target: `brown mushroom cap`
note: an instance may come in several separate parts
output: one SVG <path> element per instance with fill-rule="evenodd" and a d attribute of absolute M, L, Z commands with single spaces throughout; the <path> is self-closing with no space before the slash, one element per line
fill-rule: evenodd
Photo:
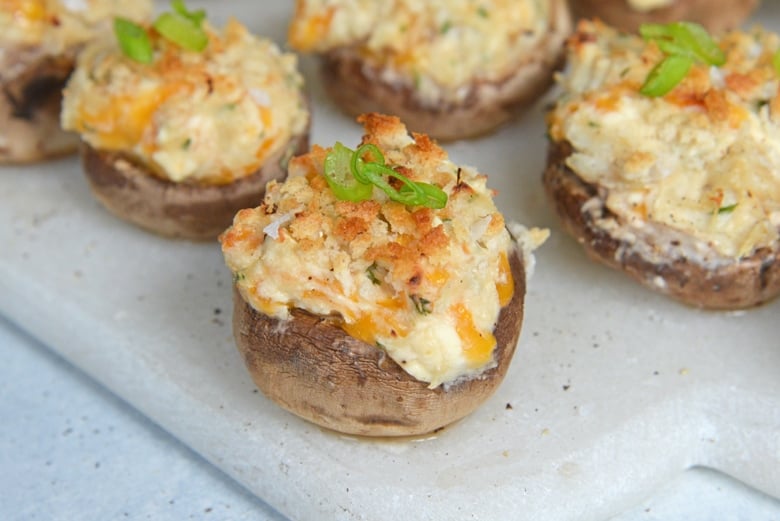
<path fill-rule="evenodd" d="M 582 211 L 585 203 L 600 195 L 598 187 L 584 181 L 565 165 L 565 160 L 574 151 L 568 142 L 552 142 L 550 146 L 547 165 L 543 178 L 546 192 L 563 224 L 566 231 L 577 239 L 591 258 L 626 273 L 632 278 L 647 287 L 664 293 L 688 305 L 711 309 L 738 309 L 752 307 L 765 302 L 780 294 L 780 244 L 758 250 L 750 256 L 716 267 L 704 266 L 684 257 L 670 258 L 664 263 L 651 262 L 630 245 L 614 237 L 593 222 L 592 213 Z M 602 207 L 605 216 L 612 215 L 607 208 Z"/>
<path fill-rule="evenodd" d="M 255 173 L 225 185 L 206 185 L 186 183 L 176 183 L 156 176 L 121 152 L 98 150 L 85 143 L 81 146 L 84 170 L 96 198 L 110 211 L 119 217 L 162 236 L 195 240 L 213 240 L 230 225 L 236 212 L 241 209 L 257 206 L 262 200 L 266 185 L 270 180 L 283 178 L 286 174 L 286 162 L 294 155 L 304 153 L 308 148 L 308 131 L 293 137 L 286 147 L 267 159 L 263 166 Z"/>
<path fill-rule="evenodd" d="M 6 49 L 10 59 L 17 59 L 22 62 L 29 61 L 21 73 L 10 79 L 3 79 L 0 97 L 0 163 L 27 163 L 72 153 L 78 149 L 79 138 L 76 134 L 62 130 L 60 123 L 60 114 L 62 98 L 62 90 L 74 66 L 74 59 L 72 55 L 34 57 L 39 51 L 32 49 Z"/>
<path fill-rule="evenodd" d="M 343 111 L 354 117 L 366 113 L 377 112 L 397 115 L 411 131 L 420 132 L 442 141 L 474 137 L 488 133 L 515 117 L 540 97 L 551 85 L 553 71 L 562 63 L 564 42 L 571 30 L 571 19 L 566 0 L 551 0 L 551 27 L 535 51 L 529 53 L 526 61 L 518 65 L 514 73 L 497 82 L 480 81 L 473 84 L 470 95 L 461 103 L 443 103 L 434 107 L 422 104 L 416 97 L 413 89 L 382 81 L 381 70 L 366 63 L 354 48 L 343 48 L 323 55 L 322 67 L 323 83 L 326 92 Z"/>
<path fill-rule="evenodd" d="M 598 17 L 606 23 L 627 31 L 636 31 L 642 23 L 666 23 L 682 20 L 697 22 L 703 25 L 710 31 L 717 33 L 736 28 L 759 6 L 759 0 L 674 0 L 670 5 L 643 12 L 633 9 L 626 0 L 571 0 L 572 10 L 576 17 Z"/>
<path fill-rule="evenodd" d="M 494 355 L 495 365 L 474 378 L 461 380 L 429 390 L 427 383 L 416 380 L 381 350 L 346 334 L 336 318 L 317 316 L 296 308 L 289 320 L 278 320 L 256 311 L 234 290 L 233 335 L 256 386 L 269 398 L 292 413 L 323 427 L 344 433 L 367 436 L 408 436 L 429 433 L 466 416 L 492 395 L 506 374 L 519 337 L 523 316 L 525 288 L 524 266 L 516 253 L 510 256 L 510 267 L 516 286 L 511 302 L 501 310 L 495 330 L 497 345 Z"/>

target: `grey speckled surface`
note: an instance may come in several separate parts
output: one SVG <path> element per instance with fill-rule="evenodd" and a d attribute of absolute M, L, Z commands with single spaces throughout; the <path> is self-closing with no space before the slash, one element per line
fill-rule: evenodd
<path fill-rule="evenodd" d="M 284 519 L 220 471 L 80 371 L 4 320 L 0 318 L 0 355 L 4 361 L 0 368 L 0 415 L 6 422 L 0 433 L 0 487 L 4 499 L 0 502 L 0 519 L 39 520 L 179 519 L 275 521 Z"/>
<path fill-rule="evenodd" d="M 0 518 L 25 520 L 118 519 L 284 521 L 282 517 L 235 482 L 114 395 L 5 320 L 0 319 L 0 355 L 4 361 L 0 368 L 0 414 L 7 422 L 0 432 L 0 489 L 5 497 L 0 504 Z M 609 521 L 743 521 L 780 521 L 780 502 L 711 470 L 696 469 L 686 472 L 637 506 Z"/>

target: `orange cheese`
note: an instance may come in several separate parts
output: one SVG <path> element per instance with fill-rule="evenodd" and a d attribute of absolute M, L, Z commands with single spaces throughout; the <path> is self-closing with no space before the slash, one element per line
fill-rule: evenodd
<path fill-rule="evenodd" d="M 481 331 L 475 326 L 473 316 L 467 307 L 462 303 L 458 303 L 451 307 L 450 311 L 456 322 L 456 330 L 463 344 L 463 350 L 469 363 L 474 367 L 478 367 L 483 366 L 489 362 L 496 346 L 496 340 L 492 333 L 487 331 Z"/>
<path fill-rule="evenodd" d="M 83 132 L 90 130 L 100 132 L 105 148 L 114 150 L 123 149 L 130 149 L 141 140 L 145 131 L 151 123 L 152 116 L 161 104 L 177 90 L 176 85 L 164 85 L 147 91 L 116 95 L 109 104 L 100 104 L 100 110 L 96 111 L 89 103 L 85 103 L 82 107 L 78 131 Z"/>
<path fill-rule="evenodd" d="M 503 307 L 509 304 L 514 294 L 514 282 L 507 254 L 502 251 L 499 261 L 499 275 L 496 284 L 496 288 L 498 292 L 499 304 Z"/>

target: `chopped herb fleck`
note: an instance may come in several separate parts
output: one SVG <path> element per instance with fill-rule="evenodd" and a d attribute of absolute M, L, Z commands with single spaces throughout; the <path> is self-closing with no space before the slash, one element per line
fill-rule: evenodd
<path fill-rule="evenodd" d="M 422 315 L 426 315 L 431 313 L 431 302 L 424 298 L 417 295 L 411 295 L 411 299 L 414 304 L 416 311 Z"/>
<path fill-rule="evenodd" d="M 479 6 L 477 10 L 477 14 L 481 17 L 483 18 L 487 18 L 489 17 L 489 13 L 487 9 L 483 6 Z"/>
<path fill-rule="evenodd" d="M 188 150 L 191 145 L 192 141 L 191 138 L 187 138 L 182 144 L 181 148 L 184 150 Z"/>
<path fill-rule="evenodd" d="M 419 90 L 421 85 L 421 77 L 419 72 L 417 71 L 413 71 L 413 80 L 414 88 L 415 90 Z"/>
<path fill-rule="evenodd" d="M 381 285 L 381 280 L 377 277 L 376 272 L 378 267 L 375 261 L 366 269 L 366 273 L 370 281 L 375 285 Z"/>
<path fill-rule="evenodd" d="M 440 29 L 440 33 L 442 34 L 446 34 L 452 27 L 452 23 L 450 21 L 446 21 L 441 25 Z"/>
<path fill-rule="evenodd" d="M 730 205 L 724 206 L 719 208 L 717 212 L 719 214 L 723 214 L 730 213 L 734 211 L 738 204 L 739 203 L 735 203 Z"/>

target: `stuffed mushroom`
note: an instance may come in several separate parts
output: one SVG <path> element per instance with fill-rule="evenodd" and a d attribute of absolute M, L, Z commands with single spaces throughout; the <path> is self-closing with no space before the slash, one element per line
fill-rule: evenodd
<path fill-rule="evenodd" d="M 559 65 L 564 41 L 570 30 L 570 18 L 566 0 L 491 0 L 476 2 L 461 0 L 439 0 L 428 2 L 405 0 L 355 2 L 343 0 L 298 0 L 288 39 L 294 50 L 317 53 L 322 59 L 323 84 L 331 98 L 350 115 L 375 111 L 398 115 L 412 130 L 425 133 L 438 140 L 452 140 L 485 134 L 511 119 L 534 102 L 551 84 L 553 70 Z"/>
<path fill-rule="evenodd" d="M 735 31 L 713 40 L 701 26 L 685 23 L 643 27 L 644 38 L 623 33 L 598 22 L 583 21 L 569 43 L 567 72 L 560 77 L 561 96 L 549 114 L 550 149 L 544 183 L 550 199 L 563 224 L 593 258 L 626 273 L 644 285 L 693 306 L 717 309 L 740 309 L 760 304 L 780 294 L 780 40 L 776 34 L 757 29 L 748 33 Z"/>
<path fill-rule="evenodd" d="M 188 12 L 180 3 L 177 10 L 162 14 L 151 27 L 122 23 L 117 26 L 117 38 L 91 44 L 80 54 L 78 65 L 65 90 L 62 117 L 63 126 L 78 133 L 83 141 L 83 164 L 94 194 L 111 212 L 143 228 L 165 236 L 202 240 L 215 239 L 230 223 L 236 210 L 260 204 L 266 182 L 285 175 L 287 159 L 308 147 L 309 112 L 295 56 L 281 51 L 273 42 L 255 36 L 234 19 L 221 30 L 210 27 L 203 12 Z M 172 17 L 187 30 L 167 31 L 166 22 Z"/>
<path fill-rule="evenodd" d="M 367 130 L 361 144 L 354 150 L 339 143 L 330 148 L 314 147 L 310 153 L 293 159 L 285 183 L 270 182 L 263 205 L 237 213 L 233 226 L 221 236 L 222 250 L 235 282 L 234 336 L 256 386 L 279 405 L 314 423 L 344 433 L 373 436 L 423 435 L 468 415 L 494 392 L 507 372 L 521 329 L 530 252 L 546 238 L 546 231 L 513 226 L 514 236 L 495 206 L 484 175 L 449 161 L 447 154 L 425 135 L 408 132 L 396 117 L 371 114 L 360 118 Z"/>

